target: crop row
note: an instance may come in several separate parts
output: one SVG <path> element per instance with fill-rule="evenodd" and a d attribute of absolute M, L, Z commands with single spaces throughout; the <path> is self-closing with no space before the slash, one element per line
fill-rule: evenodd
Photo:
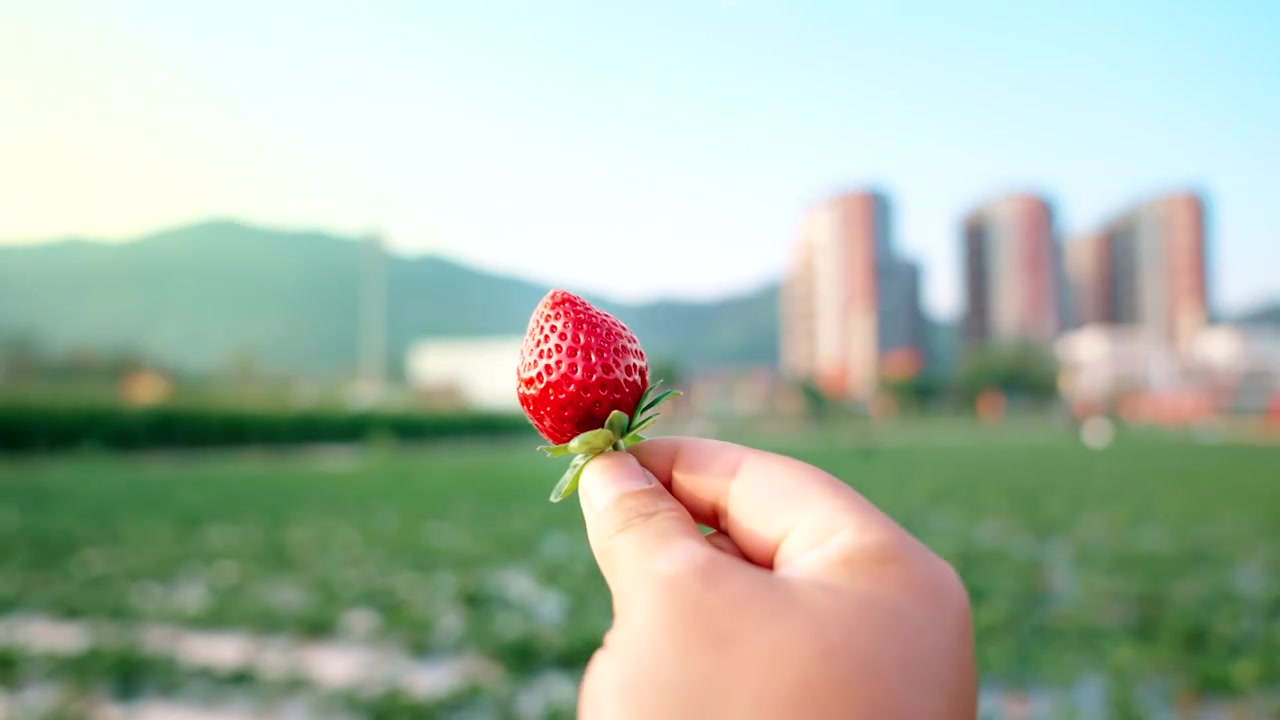
<path fill-rule="evenodd" d="M 379 438 L 413 440 L 522 434 L 529 432 L 528 422 L 516 414 L 475 413 L 357 413 L 337 411 L 276 411 L 171 407 L 140 409 L 108 406 L 60 407 L 12 405 L 0 407 L 0 452 L 34 452 L 89 447 L 119 450 L 158 448 L 348 442 Z"/>

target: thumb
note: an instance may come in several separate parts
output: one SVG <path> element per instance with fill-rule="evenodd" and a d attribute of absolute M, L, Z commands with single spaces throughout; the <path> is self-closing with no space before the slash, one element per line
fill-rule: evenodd
<path fill-rule="evenodd" d="M 630 453 L 610 451 L 595 457 L 583 469 L 578 489 L 591 548 L 603 575 L 618 603 L 633 589 L 652 587 L 655 572 L 694 554 L 711 550 L 688 511 Z"/>

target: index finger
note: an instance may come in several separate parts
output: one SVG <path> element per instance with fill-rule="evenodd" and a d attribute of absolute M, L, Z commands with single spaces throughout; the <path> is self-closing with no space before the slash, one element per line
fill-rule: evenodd
<path fill-rule="evenodd" d="M 832 475 L 792 458 L 725 442 L 705 439 L 672 437 L 649 439 L 628 450 L 667 487 L 698 522 L 728 534 L 751 563 L 770 568 L 783 567 L 807 553 L 820 551 L 834 543 L 871 546 L 900 537 L 905 532 L 864 497 Z"/>

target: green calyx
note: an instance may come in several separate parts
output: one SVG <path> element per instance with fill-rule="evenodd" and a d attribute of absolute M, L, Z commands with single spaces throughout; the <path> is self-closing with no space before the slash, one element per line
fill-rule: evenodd
<path fill-rule="evenodd" d="M 553 490 L 549 501 L 558 502 L 571 495 L 576 489 L 583 469 L 590 460 L 600 454 L 611 451 L 625 451 L 629 447 L 645 439 L 641 432 L 652 425 L 661 413 L 651 412 L 667 400 L 682 395 L 678 390 L 668 390 L 658 393 L 659 381 L 646 389 L 637 404 L 635 413 L 631 416 L 619 410 L 614 410 L 607 418 L 604 427 L 583 432 L 565 444 L 553 446 L 542 446 L 537 448 L 549 457 L 574 456 L 568 468 Z"/>

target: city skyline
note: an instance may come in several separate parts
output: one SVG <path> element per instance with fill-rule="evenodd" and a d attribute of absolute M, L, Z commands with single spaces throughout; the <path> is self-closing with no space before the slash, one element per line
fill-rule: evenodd
<path fill-rule="evenodd" d="M 856 4 L 829 8 L 779 7 L 758 2 L 654 4 L 642 14 L 582 3 L 559 14 L 517 3 L 446 7 L 391 4 L 341 8 L 232 3 L 181 9 L 123 0 L 102 4 L 28 3 L 0 8 L 0 84 L 7 102 L 0 120 L 0 242 L 73 235 L 118 238 L 211 218 L 362 234 L 380 227 L 399 251 L 433 251 L 488 269 L 628 300 L 718 297 L 760 285 L 778 274 L 798 218 L 813 201 L 850 186 L 877 185 L 894 198 L 900 249 L 922 261 L 925 303 L 933 316 L 956 317 L 963 306 L 954 229 L 970 208 L 1010 191 L 1033 191 L 1052 199 L 1065 238 L 1098 226 L 1123 209 L 1174 188 L 1198 189 L 1208 197 L 1216 307 L 1231 311 L 1267 300 L 1277 291 L 1269 269 L 1280 264 L 1271 191 L 1280 181 L 1280 64 L 1265 29 L 1280 21 L 1280 8 L 1165 7 L 1160 13 L 1097 2 L 1058 7 Z M 586 274 L 562 259 L 590 246 L 603 270 Z"/>
<path fill-rule="evenodd" d="M 972 242 L 974 219 L 993 215 L 996 210 L 1023 202 L 1035 203 L 1046 217 L 1042 235 L 1049 245 L 1042 254 L 1053 259 L 1054 266 L 1045 270 L 1052 276 L 1053 311 L 1056 315 L 1043 334 L 1047 336 L 1083 324 L 1131 323 L 1136 312 L 1137 297 L 1130 300 L 1128 310 L 1118 310 L 1108 304 L 1110 290 L 1090 285 L 1098 279 L 1117 282 L 1109 273 L 1117 236 L 1150 244 L 1152 233 L 1159 235 L 1157 215 L 1185 204 L 1181 226 L 1193 226 L 1194 244 L 1174 252 L 1169 261 L 1182 286 L 1191 283 L 1197 327 L 1217 316 L 1230 316 L 1233 312 L 1222 312 L 1213 300 L 1212 270 L 1216 245 L 1209 241 L 1207 199 L 1192 191 L 1176 190 L 1159 195 L 1151 196 L 1114 214 L 1100 227 L 1067 237 L 1056 225 L 1053 199 L 1025 192 L 1015 192 L 986 200 L 984 204 L 971 209 L 955 229 L 962 247 Z M 287 234 L 319 233 L 361 243 L 375 242 L 387 256 L 424 257 L 423 253 L 405 253 L 381 230 L 347 235 L 317 226 L 278 227 L 231 218 L 211 218 L 116 241 L 73 236 L 9 243 L 10 247 L 36 247 L 51 243 L 66 242 L 122 245 L 198 226 L 240 226 Z M 896 262 L 903 281 L 912 287 L 912 296 L 920 296 L 920 279 L 930 269 L 927 265 L 900 253 L 889 220 L 883 230 L 877 230 L 876 246 Z M 889 208 L 894 199 L 877 185 L 844 189 L 810 205 L 801 217 L 801 227 L 812 222 L 813 215 L 843 197 L 870 195 Z M 760 285 L 705 299 L 715 302 L 785 284 L 788 270 L 794 263 L 793 255 L 775 276 L 767 276 Z M 971 289 L 965 288 L 962 303 L 954 315 L 937 314 L 920 306 L 923 317 L 964 325 L 971 306 Z M 962 250 L 958 268 L 946 268 L 944 272 L 959 276 L 963 287 L 971 270 Z M 484 268 L 443 252 L 430 255 L 484 272 Z M 540 282 L 540 278 L 523 273 L 498 271 L 497 275 L 527 282 Z M 1280 294 L 1272 294 L 1256 304 L 1236 309 L 1250 311 L 1277 303 Z M 670 301 L 680 298 L 658 297 L 637 303 Z M 792 254 L 794 238 L 784 242 Z M 605 292 L 598 295 L 616 301 L 617 297 Z M 1135 232 L 1134 227 L 1145 225 L 1145 232 Z M 919 333 L 908 326 L 900 332 Z M 1128 226 L 1128 235 L 1120 231 Z"/>

